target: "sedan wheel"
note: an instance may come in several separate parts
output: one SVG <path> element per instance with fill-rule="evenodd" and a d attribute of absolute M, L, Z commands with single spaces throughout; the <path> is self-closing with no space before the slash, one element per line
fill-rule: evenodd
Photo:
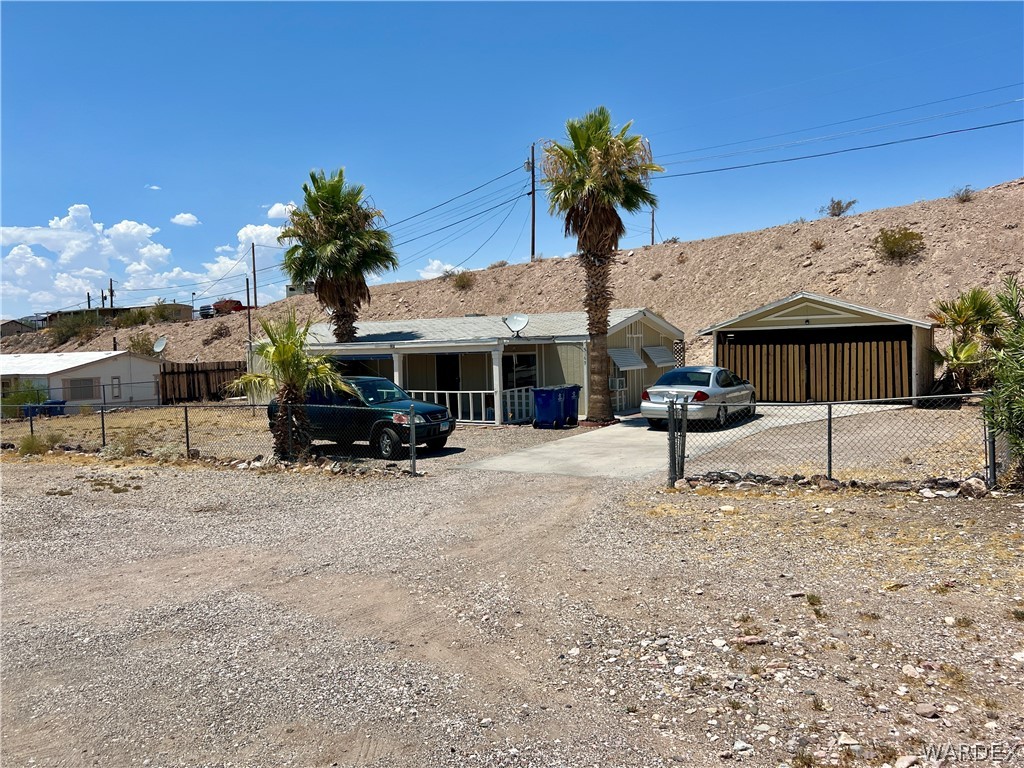
<path fill-rule="evenodd" d="M 752 418 L 756 415 L 756 399 L 754 395 L 751 395 L 749 402 L 748 411 L 749 416 Z"/>
<path fill-rule="evenodd" d="M 664 426 L 666 420 L 654 418 L 648 418 L 647 421 L 650 428 L 655 430 L 660 429 Z"/>
<path fill-rule="evenodd" d="M 717 412 L 715 420 L 716 426 L 719 428 L 723 428 L 727 425 L 728 419 L 728 414 L 726 406 L 720 406 Z"/>

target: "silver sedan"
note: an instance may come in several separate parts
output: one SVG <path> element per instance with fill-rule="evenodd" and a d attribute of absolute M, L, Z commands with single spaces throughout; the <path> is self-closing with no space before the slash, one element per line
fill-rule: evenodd
<path fill-rule="evenodd" d="M 673 400 L 686 404 L 686 413 L 688 420 L 714 421 L 719 428 L 735 420 L 737 413 L 753 416 L 756 410 L 756 394 L 753 385 L 726 369 L 713 366 L 688 366 L 671 370 L 662 375 L 653 386 L 647 388 L 642 392 L 641 415 L 646 417 L 651 427 L 657 428 L 663 426 L 668 415 L 668 401 Z"/>

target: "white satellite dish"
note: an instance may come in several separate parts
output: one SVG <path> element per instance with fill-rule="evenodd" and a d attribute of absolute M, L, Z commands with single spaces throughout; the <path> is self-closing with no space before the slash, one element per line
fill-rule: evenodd
<path fill-rule="evenodd" d="M 519 313 L 515 313 L 502 318 L 503 323 L 513 332 L 514 336 L 518 337 L 521 331 L 525 329 L 530 321 L 527 315 Z"/>
<path fill-rule="evenodd" d="M 160 337 L 154 344 L 152 349 L 155 354 L 159 355 L 165 348 L 167 344 L 167 337 Z"/>

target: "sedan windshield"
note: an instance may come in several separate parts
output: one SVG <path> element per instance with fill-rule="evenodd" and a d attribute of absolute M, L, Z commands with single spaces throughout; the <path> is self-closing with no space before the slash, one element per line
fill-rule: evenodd
<path fill-rule="evenodd" d="M 388 379 L 370 379 L 349 382 L 358 389 L 364 401 L 368 404 L 375 404 L 410 399 L 410 395 Z"/>
<path fill-rule="evenodd" d="M 707 371 L 696 371 L 681 369 L 667 372 L 657 381 L 655 386 L 688 386 L 705 387 L 709 386 L 711 379 L 711 373 Z"/>

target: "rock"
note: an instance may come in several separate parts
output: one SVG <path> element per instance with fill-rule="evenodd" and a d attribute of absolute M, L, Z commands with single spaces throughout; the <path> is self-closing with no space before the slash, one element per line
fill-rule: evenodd
<path fill-rule="evenodd" d="M 860 742 L 855 738 L 845 732 L 841 732 L 838 737 L 837 742 L 838 746 L 850 746 L 859 745 Z"/>
<path fill-rule="evenodd" d="M 938 710 L 934 705 L 928 704 L 918 704 L 915 708 L 915 714 L 926 719 L 934 719 L 938 717 Z"/>
<path fill-rule="evenodd" d="M 988 495 L 989 491 L 987 486 L 982 479 L 975 477 L 969 477 L 960 484 L 959 489 L 960 494 L 973 498 L 982 498 Z"/>
<path fill-rule="evenodd" d="M 840 486 L 838 482 L 826 478 L 822 478 L 817 481 L 818 490 L 825 490 L 832 491 L 839 490 Z"/>
<path fill-rule="evenodd" d="M 677 490 L 686 490 L 694 487 L 691 482 L 684 479 L 680 479 L 675 482 L 672 486 Z"/>
<path fill-rule="evenodd" d="M 894 764 L 894 768 L 909 768 L 912 766 L 920 764 L 920 756 L 914 755 L 905 755 L 897 758 Z"/>
<path fill-rule="evenodd" d="M 726 513 L 731 513 L 736 511 L 736 507 L 731 505 L 724 505 L 719 507 L 719 511 Z"/>
<path fill-rule="evenodd" d="M 930 489 L 926 487 L 921 489 L 919 493 L 922 497 L 931 499 L 932 498 L 936 498 L 937 494 Z"/>
<path fill-rule="evenodd" d="M 732 638 L 729 642 L 736 644 L 740 644 L 749 646 L 766 644 L 767 641 L 764 637 L 755 635 L 749 635 L 747 636 L 743 636 Z"/>
<path fill-rule="evenodd" d="M 730 482 L 736 482 L 741 481 L 742 477 L 739 472 L 732 471 L 725 471 L 718 473 L 721 479 Z"/>
<path fill-rule="evenodd" d="M 715 647 L 721 649 L 726 647 L 727 643 L 724 639 L 720 638 L 716 638 L 711 642 Z"/>
<path fill-rule="evenodd" d="M 734 752 L 738 753 L 743 752 L 748 752 L 753 751 L 754 747 L 750 744 L 738 738 L 734 743 L 732 748 Z"/>
<path fill-rule="evenodd" d="M 904 480 L 899 480 L 895 481 L 891 481 L 883 482 L 878 485 L 878 490 L 893 491 L 899 491 L 904 492 L 913 490 L 913 485 L 910 481 Z"/>
<path fill-rule="evenodd" d="M 794 591 L 787 593 L 787 596 L 791 598 L 798 598 L 805 597 L 806 592 L 802 591 Z"/>

